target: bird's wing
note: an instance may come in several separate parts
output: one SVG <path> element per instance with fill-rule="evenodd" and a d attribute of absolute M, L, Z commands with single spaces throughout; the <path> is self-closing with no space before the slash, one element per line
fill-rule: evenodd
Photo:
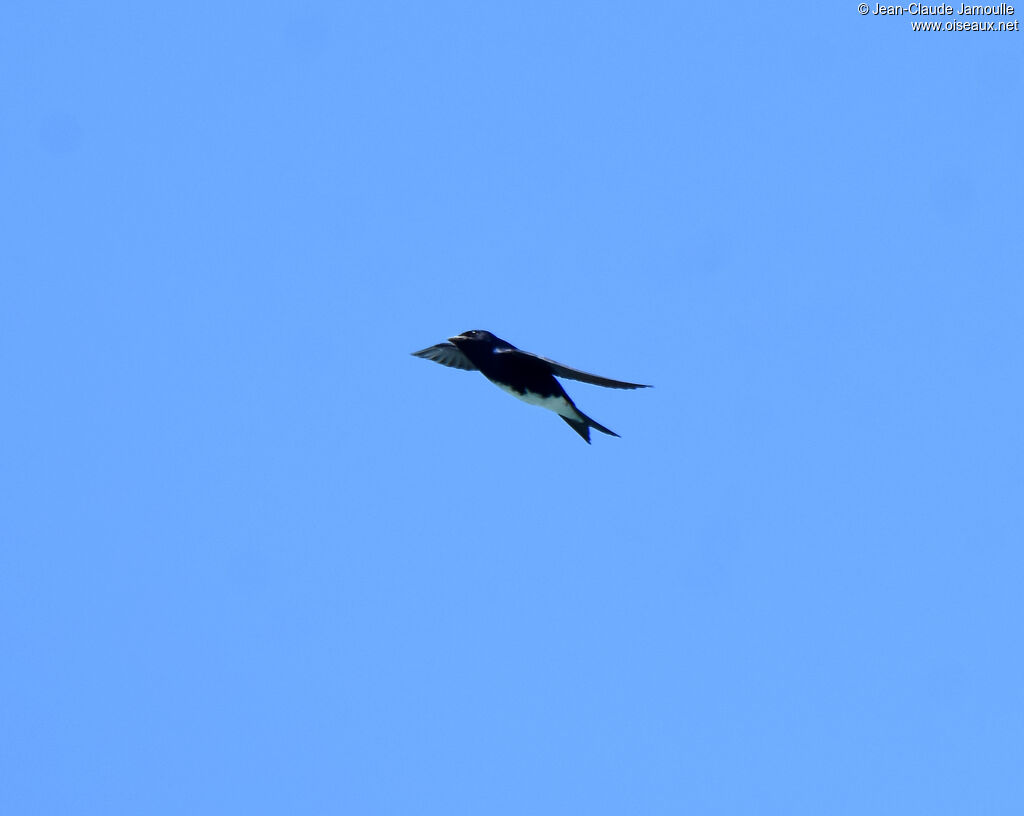
<path fill-rule="evenodd" d="M 446 366 L 469 371 L 477 370 L 477 368 L 461 350 L 452 343 L 444 342 L 412 353 L 412 355 L 439 363 Z"/>
<path fill-rule="evenodd" d="M 517 349 L 510 349 L 499 352 L 519 355 L 543 362 L 549 367 L 553 375 L 604 387 L 622 389 L 635 389 L 652 387 L 649 385 L 639 384 L 616 380 L 595 375 L 567 366 L 539 355 Z"/>

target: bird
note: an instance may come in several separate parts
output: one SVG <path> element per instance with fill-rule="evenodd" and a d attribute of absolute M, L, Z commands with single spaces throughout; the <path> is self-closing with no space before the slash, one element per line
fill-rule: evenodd
<path fill-rule="evenodd" d="M 556 378 L 561 377 L 610 388 L 625 389 L 649 388 L 653 386 L 616 380 L 587 373 L 521 349 L 487 331 L 473 329 L 451 337 L 447 341 L 413 352 L 412 356 L 426 359 L 454 368 L 469 371 L 477 370 L 504 391 L 529 404 L 539 406 L 555 412 L 590 445 L 590 428 L 615 437 L 620 436 L 580 411 Z"/>

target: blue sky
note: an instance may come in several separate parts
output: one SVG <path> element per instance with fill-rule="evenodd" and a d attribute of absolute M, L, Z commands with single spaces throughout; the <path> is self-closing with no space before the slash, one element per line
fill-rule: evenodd
<path fill-rule="evenodd" d="M 1024 520 L 1022 164 L 1024 72 L 1021 33 L 912 33 L 909 18 L 861 17 L 852 2 L 817 6 L 628 4 L 185 3 L 162 8 L 119 3 L 17 3 L 0 13 L 0 343 L 5 398 L 0 471 L 1 810 L 6 813 L 710 814 L 1019 813 L 1024 807 L 1024 650 L 1021 645 Z M 652 391 L 622 392 L 566 383 L 582 409 L 623 436 L 585 444 L 555 416 L 512 400 L 481 377 L 412 358 L 408 353 L 470 328 L 486 328 L 522 347 L 599 374 L 654 384 Z"/>

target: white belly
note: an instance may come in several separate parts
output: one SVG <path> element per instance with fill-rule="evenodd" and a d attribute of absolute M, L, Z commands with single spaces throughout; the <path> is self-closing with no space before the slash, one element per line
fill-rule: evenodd
<path fill-rule="evenodd" d="M 550 410 L 558 414 L 578 421 L 581 417 L 564 396 L 542 396 L 528 391 L 520 393 L 507 386 L 496 383 L 499 388 L 524 402 Z"/>

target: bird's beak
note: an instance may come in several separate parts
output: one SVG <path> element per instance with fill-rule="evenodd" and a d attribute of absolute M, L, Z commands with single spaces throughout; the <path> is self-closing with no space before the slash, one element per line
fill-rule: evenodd
<path fill-rule="evenodd" d="M 458 344 L 456 342 L 467 339 L 461 334 L 448 338 L 448 341 L 454 344 Z"/>

